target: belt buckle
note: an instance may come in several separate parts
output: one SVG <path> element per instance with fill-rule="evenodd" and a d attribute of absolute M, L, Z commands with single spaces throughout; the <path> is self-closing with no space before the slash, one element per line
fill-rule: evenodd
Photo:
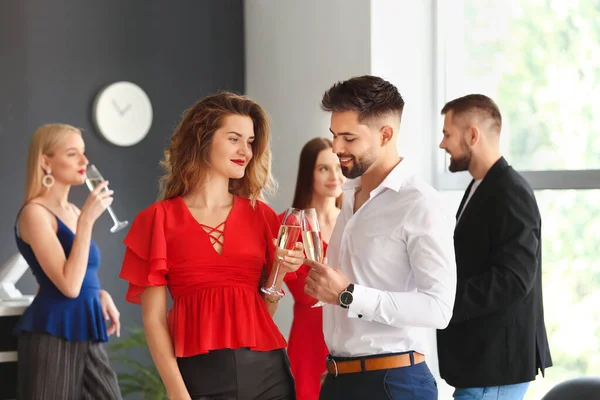
<path fill-rule="evenodd" d="M 338 367 L 336 362 L 330 355 L 328 356 L 327 357 L 327 362 L 332 362 L 335 370 L 335 374 L 334 377 L 338 377 L 339 373 L 338 372 Z"/>

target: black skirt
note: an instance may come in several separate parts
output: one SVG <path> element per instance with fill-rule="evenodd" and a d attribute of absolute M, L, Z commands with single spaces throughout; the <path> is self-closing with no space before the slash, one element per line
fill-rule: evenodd
<path fill-rule="evenodd" d="M 178 358 L 177 363 L 190 396 L 194 400 L 295 400 L 294 382 L 290 370 L 288 357 L 284 349 L 263 352 L 250 350 L 246 348 L 240 349 L 226 349 L 213 351 L 192 357 Z"/>

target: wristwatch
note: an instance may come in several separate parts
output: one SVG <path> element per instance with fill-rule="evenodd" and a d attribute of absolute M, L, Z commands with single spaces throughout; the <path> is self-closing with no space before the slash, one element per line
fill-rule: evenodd
<path fill-rule="evenodd" d="M 353 301 L 353 296 L 354 284 L 350 283 L 349 286 L 340 293 L 339 298 L 340 306 L 343 308 L 348 309 L 350 305 Z"/>

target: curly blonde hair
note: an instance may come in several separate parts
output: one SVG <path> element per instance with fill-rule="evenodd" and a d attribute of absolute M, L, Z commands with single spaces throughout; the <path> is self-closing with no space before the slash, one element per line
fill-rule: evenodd
<path fill-rule="evenodd" d="M 271 174 L 272 157 L 270 147 L 270 124 L 266 113 L 261 106 L 244 96 L 229 92 L 220 92 L 200 100 L 185 112 L 181 121 L 172 136 L 170 145 L 164 152 L 165 158 L 160 164 L 168 171 L 161 179 L 161 189 L 160 200 L 186 195 L 205 179 L 210 168 L 209 159 L 212 140 L 216 131 L 222 126 L 224 118 L 230 115 L 248 116 L 252 119 L 255 137 L 252 146 L 253 155 L 242 178 L 230 180 L 230 192 L 235 195 L 250 199 L 253 206 L 258 199 L 263 200 L 263 194 L 272 194 L 275 188 L 275 182 Z"/>

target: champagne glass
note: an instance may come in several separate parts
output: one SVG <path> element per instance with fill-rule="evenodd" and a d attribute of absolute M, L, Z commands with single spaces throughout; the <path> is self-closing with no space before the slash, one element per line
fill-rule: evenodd
<path fill-rule="evenodd" d="M 96 167 L 92 164 L 90 164 L 87 169 L 86 176 L 86 184 L 90 191 L 93 191 L 95 187 L 104 181 L 104 179 Z M 123 229 L 128 225 L 128 221 L 120 221 L 110 206 L 107 209 L 114 223 L 113 227 L 111 227 L 110 232 L 114 233 Z M 104 190 L 108 190 L 106 187 Z"/>
<path fill-rule="evenodd" d="M 323 252 L 323 243 L 316 211 L 314 208 L 309 208 L 304 210 L 302 222 L 302 234 L 305 253 L 308 259 L 321 263 L 323 262 L 324 255 Z M 319 301 L 310 307 L 314 307 L 320 307 L 324 305 L 323 301 Z"/>
<path fill-rule="evenodd" d="M 303 211 L 295 208 L 288 208 L 285 213 L 280 228 L 277 241 L 277 248 L 283 250 L 292 250 L 298 241 L 299 241 L 302 230 L 301 226 L 303 215 Z M 266 294 L 280 297 L 283 296 L 283 292 L 277 290 L 275 284 L 278 276 L 280 265 L 284 258 L 278 254 L 281 252 L 277 251 L 276 258 L 275 275 L 272 285 L 268 288 L 261 287 L 261 291 Z"/>

